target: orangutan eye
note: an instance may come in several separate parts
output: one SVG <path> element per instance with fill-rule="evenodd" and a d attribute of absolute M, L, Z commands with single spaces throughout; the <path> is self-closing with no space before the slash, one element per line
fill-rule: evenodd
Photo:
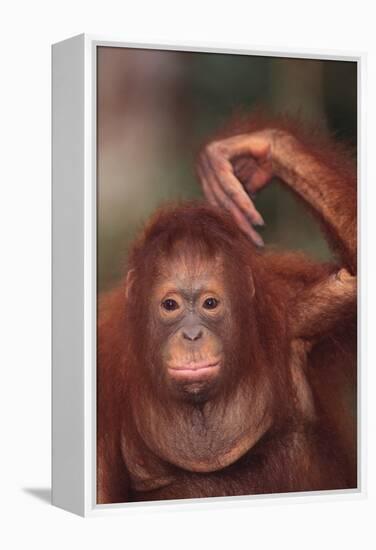
<path fill-rule="evenodd" d="M 167 299 L 162 302 L 162 307 L 168 311 L 172 311 L 175 310 L 179 308 L 179 304 L 173 299 Z"/>
<path fill-rule="evenodd" d="M 213 298 L 209 297 L 211 298 L 208 298 L 204 301 L 203 306 L 206 309 L 214 309 L 218 306 L 218 302 L 219 303 L 217 299 Z"/>

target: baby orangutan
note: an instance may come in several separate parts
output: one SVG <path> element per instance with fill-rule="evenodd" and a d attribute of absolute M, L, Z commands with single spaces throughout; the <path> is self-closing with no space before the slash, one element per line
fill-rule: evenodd
<path fill-rule="evenodd" d="M 158 210 L 132 248 L 125 282 L 101 299 L 98 330 L 98 503 L 356 488 L 356 434 L 354 417 L 356 337 L 356 181 L 354 168 L 340 147 L 322 138 L 316 141 L 300 129 L 284 121 L 251 118 L 237 124 L 203 149 L 198 162 L 199 177 L 208 203 L 187 203 Z M 339 261 L 322 265 L 294 252 L 279 253 L 264 251 L 256 227 L 264 223 L 251 198 L 276 176 L 316 214 Z"/>

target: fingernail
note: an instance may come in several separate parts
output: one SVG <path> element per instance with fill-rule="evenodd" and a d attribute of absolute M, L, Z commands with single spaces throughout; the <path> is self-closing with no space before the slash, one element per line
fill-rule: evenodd
<path fill-rule="evenodd" d="M 255 217 L 255 220 L 254 225 L 260 226 L 264 226 L 265 224 L 265 223 L 261 215 L 257 212 L 254 217 Z"/>
<path fill-rule="evenodd" d="M 252 225 L 257 226 L 262 226 L 264 225 L 264 221 L 262 217 L 259 213 L 251 212 L 253 213 L 247 213 L 246 216 L 248 220 Z"/>
<path fill-rule="evenodd" d="M 261 248 L 262 247 L 264 247 L 264 241 L 260 235 L 257 234 L 252 236 L 253 240 L 256 245 L 257 246 Z"/>

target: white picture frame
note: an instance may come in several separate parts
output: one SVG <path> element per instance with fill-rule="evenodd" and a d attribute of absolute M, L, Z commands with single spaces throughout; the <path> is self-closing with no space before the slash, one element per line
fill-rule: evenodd
<path fill-rule="evenodd" d="M 248 506 L 267 502 L 271 499 L 280 503 L 305 500 L 363 498 L 366 493 L 365 436 L 364 424 L 365 398 L 365 372 L 361 361 L 364 337 L 361 328 L 364 317 L 364 304 L 360 293 L 358 335 L 359 346 L 358 363 L 358 488 L 316 493 L 292 493 L 280 495 L 267 495 L 171 501 L 98 505 L 96 499 L 96 309 L 97 298 L 96 277 L 96 196 L 96 53 L 98 47 L 135 48 L 225 53 L 244 55 L 355 61 L 358 66 L 358 206 L 359 220 L 358 225 L 360 280 L 362 279 L 362 251 L 365 245 L 363 216 L 365 200 L 364 171 L 365 99 L 364 95 L 365 67 L 365 53 L 355 53 L 350 56 L 335 52 L 252 49 L 248 47 L 235 49 L 228 45 L 198 44 L 128 44 L 121 41 L 85 35 L 79 35 L 52 46 L 52 166 L 53 252 L 52 261 L 53 281 L 52 424 L 52 501 L 54 505 L 83 516 L 128 512 L 145 507 L 189 508 L 193 507 Z"/>

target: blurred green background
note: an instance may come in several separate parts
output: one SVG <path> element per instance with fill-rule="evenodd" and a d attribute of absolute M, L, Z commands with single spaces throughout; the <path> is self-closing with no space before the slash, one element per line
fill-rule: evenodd
<path fill-rule="evenodd" d="M 124 272 L 128 247 L 143 223 L 158 206 L 167 200 L 203 197 L 194 172 L 195 155 L 200 144 L 237 109 L 250 110 L 260 104 L 272 112 L 294 114 L 355 147 L 357 130 L 357 67 L 355 62 L 307 60 L 238 55 L 196 53 L 101 47 L 98 51 L 98 93 L 97 122 L 98 148 L 97 166 L 98 180 L 98 292 L 110 288 Z M 273 183 L 258 196 L 256 203 L 267 224 L 262 234 L 267 246 L 303 250 L 319 259 L 329 259 L 330 253 L 315 223 L 285 189 Z"/>

